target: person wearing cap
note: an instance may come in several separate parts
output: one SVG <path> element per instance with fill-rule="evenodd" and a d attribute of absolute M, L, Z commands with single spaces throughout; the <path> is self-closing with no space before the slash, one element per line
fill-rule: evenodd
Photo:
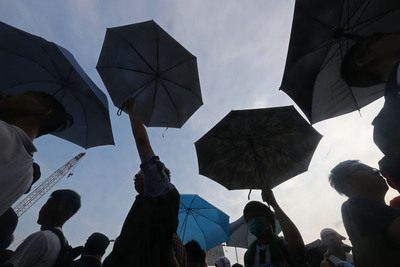
<path fill-rule="evenodd" d="M 178 214 L 180 197 L 179 193 L 170 180 L 170 172 L 155 154 L 151 146 L 147 132 L 142 122 L 135 112 L 136 102 L 133 98 L 124 103 L 126 111 L 129 115 L 132 131 L 141 162 L 140 171 L 135 175 L 134 182 L 134 186 L 138 194 L 128 214 L 122 227 L 121 232 L 114 244 L 112 252 L 104 259 L 103 267 L 154 267 L 177 266 L 177 262 L 171 245 L 173 235 L 176 231 L 178 224 Z"/>
<path fill-rule="evenodd" d="M 275 215 L 274 215 L 268 206 L 258 201 L 252 201 L 247 203 L 243 211 L 244 218 L 248 226 L 251 233 L 257 237 L 257 238 L 249 247 L 245 254 L 244 259 L 245 267 L 253 267 L 276 266 L 282 267 L 289 266 L 305 266 L 305 248 L 303 240 L 300 233 L 295 225 L 279 206 L 275 198 L 271 189 L 262 189 L 262 199 L 274 209 Z M 280 224 L 284 237 L 280 237 L 275 233 L 275 216 Z"/>
<path fill-rule="evenodd" d="M 395 267 L 399 266 L 400 244 L 400 209 L 389 206 L 385 203 L 385 196 L 388 190 L 388 186 L 378 170 L 367 165 L 361 163 L 357 160 L 348 160 L 340 163 L 332 169 L 329 177 L 329 181 L 331 185 L 339 194 L 347 196 L 348 200 L 343 203 L 341 209 L 342 217 L 345 228 L 353 247 L 352 252 L 355 266 L 359 267 L 368 266 L 376 266 Z"/>
<path fill-rule="evenodd" d="M 342 240 L 347 239 L 341 235 L 333 229 L 329 228 L 323 228 L 320 233 L 320 237 L 322 241 L 328 248 L 324 256 L 324 260 L 321 262 L 320 267 L 336 267 L 338 263 L 344 261 L 353 264 L 353 257 L 350 253 L 346 252 L 342 245 L 343 245 Z"/>
<path fill-rule="evenodd" d="M 80 259 L 74 261 L 74 267 L 101 267 L 101 260 L 110 242 L 107 236 L 103 234 L 95 232 L 87 240 L 84 246 L 84 251 Z"/>

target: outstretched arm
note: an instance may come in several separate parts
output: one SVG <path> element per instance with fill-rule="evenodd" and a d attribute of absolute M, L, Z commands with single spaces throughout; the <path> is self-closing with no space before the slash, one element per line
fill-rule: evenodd
<path fill-rule="evenodd" d="M 136 143 L 137 149 L 142 163 L 143 162 L 144 162 L 146 158 L 150 155 L 154 155 L 154 153 L 150 144 L 150 143 L 147 132 L 139 117 L 138 117 L 135 112 L 136 102 L 133 98 L 126 101 L 125 102 L 126 111 L 128 112 L 131 124 L 132 132 Z"/>
<path fill-rule="evenodd" d="M 300 263 L 305 262 L 305 248 L 303 240 L 300 233 L 295 225 L 280 207 L 275 199 L 274 195 L 271 189 L 262 189 L 262 197 L 263 201 L 267 202 L 271 206 L 272 206 L 275 212 L 275 215 L 279 222 L 283 233 L 288 245 L 288 249 L 290 254 L 292 258 L 296 263 Z"/>

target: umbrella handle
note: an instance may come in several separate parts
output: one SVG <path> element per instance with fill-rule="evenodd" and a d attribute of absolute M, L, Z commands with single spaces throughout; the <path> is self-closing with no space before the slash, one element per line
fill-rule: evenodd
<path fill-rule="evenodd" d="M 252 189 L 250 189 L 249 192 L 248 196 L 248 200 L 250 200 L 250 195 L 252 191 Z"/>
<path fill-rule="evenodd" d="M 123 103 L 121 107 L 119 108 L 117 112 L 117 116 L 121 116 L 122 113 L 125 108 L 125 104 Z"/>

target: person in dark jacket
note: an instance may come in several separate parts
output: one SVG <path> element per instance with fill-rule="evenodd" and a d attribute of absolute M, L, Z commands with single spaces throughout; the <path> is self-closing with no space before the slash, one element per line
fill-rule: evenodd
<path fill-rule="evenodd" d="M 178 225 L 178 215 L 180 196 L 174 185 L 170 181 L 170 172 L 154 153 L 149 140 L 146 130 L 141 121 L 135 112 L 136 103 L 134 99 L 130 99 L 124 104 L 129 115 L 133 134 L 141 161 L 140 170 L 135 176 L 134 186 L 138 194 L 124 222 L 121 232 L 114 245 L 111 254 L 104 260 L 103 267 L 158 267 L 173 266 L 177 264 L 171 244 L 173 234 L 176 230 Z"/>

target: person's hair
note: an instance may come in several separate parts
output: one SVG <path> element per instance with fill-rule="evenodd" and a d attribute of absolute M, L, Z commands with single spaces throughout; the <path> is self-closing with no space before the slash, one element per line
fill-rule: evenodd
<path fill-rule="evenodd" d="M 348 196 L 348 192 L 344 186 L 344 182 L 347 177 L 348 177 L 350 168 L 349 167 L 355 164 L 360 163 L 359 160 L 347 160 L 340 163 L 333 168 L 330 173 L 329 178 L 329 182 L 332 187 L 341 195 L 345 195 Z"/>
<path fill-rule="evenodd" d="M 275 231 L 275 220 L 273 212 L 272 212 L 268 206 L 258 201 L 249 201 L 244 208 L 243 213 L 245 219 L 251 210 L 255 210 L 259 211 L 264 215 L 266 216 L 268 221 L 272 226 L 274 233 Z"/>
<path fill-rule="evenodd" d="M 377 38 L 373 35 L 368 37 L 364 37 L 356 42 L 348 51 L 343 58 L 341 65 L 341 76 L 346 83 L 350 86 L 359 87 L 367 87 L 379 84 L 385 82 L 379 75 L 369 69 L 369 63 L 360 67 L 357 63 L 370 53 L 368 46 L 368 41 L 372 38 Z"/>
<path fill-rule="evenodd" d="M 52 109 L 52 112 L 48 114 L 45 118 L 41 123 L 38 135 L 39 136 L 51 133 L 56 131 L 60 131 L 72 125 L 73 121 L 72 116 L 68 114 L 62 104 L 51 95 L 43 92 L 35 91 L 31 93 L 34 93 L 39 99 L 39 101 L 44 107 Z"/>
<path fill-rule="evenodd" d="M 101 233 L 96 232 L 91 235 L 87 240 L 84 247 L 84 253 L 90 255 L 98 255 L 103 256 L 106 250 L 109 245 L 110 241 L 107 236 Z"/>
<path fill-rule="evenodd" d="M 195 262 L 200 264 L 200 266 L 203 266 L 205 263 L 206 254 L 205 253 L 202 249 L 198 242 L 194 240 L 192 240 L 190 241 L 184 245 L 188 257 L 189 257 Z"/>
<path fill-rule="evenodd" d="M 242 267 L 244 266 L 238 263 L 236 263 L 231 266 L 233 267 Z"/>
<path fill-rule="evenodd" d="M 64 203 L 64 207 L 73 211 L 73 215 L 74 214 L 80 209 L 81 205 L 81 199 L 79 194 L 72 190 L 68 189 L 63 189 L 61 190 L 57 190 L 53 192 L 50 196 L 50 198 L 54 198 L 54 199 L 63 201 Z"/>

